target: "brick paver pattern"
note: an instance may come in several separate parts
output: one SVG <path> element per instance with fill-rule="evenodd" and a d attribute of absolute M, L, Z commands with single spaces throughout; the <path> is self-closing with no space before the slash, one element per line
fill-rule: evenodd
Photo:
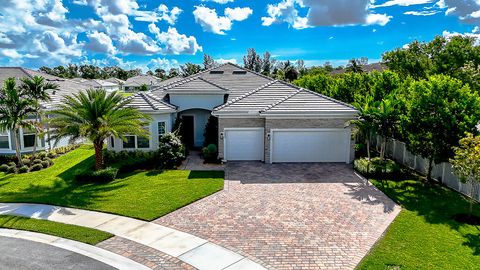
<path fill-rule="evenodd" d="M 157 250 L 121 237 L 116 236 L 98 244 L 96 246 L 130 259 L 155 270 L 192 270 L 197 269 L 192 266 L 178 259 Z"/>
<path fill-rule="evenodd" d="M 267 164 L 252 162 L 229 163 L 226 167 L 226 178 L 224 190 L 187 206 L 158 219 L 154 222 L 193 234 L 235 251 L 271 269 L 353 269 L 367 253 L 400 211 L 399 207 L 375 187 L 356 176 L 350 166 L 345 164 Z"/>

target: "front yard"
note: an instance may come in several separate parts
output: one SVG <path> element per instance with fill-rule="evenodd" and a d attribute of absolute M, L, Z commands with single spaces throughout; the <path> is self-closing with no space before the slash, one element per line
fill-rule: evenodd
<path fill-rule="evenodd" d="M 435 185 L 429 186 L 419 179 L 400 181 L 386 181 L 383 185 L 380 181 L 372 180 L 373 184 L 379 188 L 388 196 L 402 206 L 403 210 L 389 228 L 384 236 L 364 259 L 357 269 L 479 269 L 480 263 L 480 227 L 456 222 L 452 217 L 455 214 L 468 212 L 468 202 L 456 192 L 444 187 Z M 475 210 L 475 215 L 480 215 L 480 207 L 477 203 Z"/>
<path fill-rule="evenodd" d="M 79 169 L 91 168 L 94 163 L 93 146 L 83 146 L 54 160 L 54 165 L 41 171 L 24 174 L 6 174 L 0 173 L 0 202 L 17 202 L 49 204 L 107 212 L 141 219 L 150 221 L 222 189 L 224 173 L 219 171 L 209 171 L 203 172 L 193 171 L 170 170 L 161 172 L 149 171 L 142 171 L 119 175 L 115 181 L 103 184 L 81 184 L 74 181 L 74 173 Z"/>

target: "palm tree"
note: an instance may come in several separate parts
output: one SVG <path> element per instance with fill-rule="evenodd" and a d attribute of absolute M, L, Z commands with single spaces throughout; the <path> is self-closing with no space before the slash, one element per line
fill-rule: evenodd
<path fill-rule="evenodd" d="M 371 98 L 366 98 L 364 101 L 363 106 L 359 106 L 357 103 L 357 106 L 359 113 L 358 119 L 351 121 L 352 124 L 356 127 L 355 132 L 357 136 L 363 138 L 365 142 L 367 150 L 367 156 L 370 160 L 370 144 L 372 135 L 375 133 L 376 129 L 375 125 L 374 112 L 374 107 L 372 107 L 373 99 Z"/>
<path fill-rule="evenodd" d="M 27 119 L 27 116 L 34 112 L 34 104 L 28 97 L 25 92 L 20 89 L 17 89 L 15 79 L 13 78 L 9 78 L 4 83 L 4 87 L 0 91 L 0 130 L 6 131 L 10 130 L 13 134 L 15 142 L 16 157 L 17 157 L 19 165 L 23 166 L 20 150 L 19 131 L 20 128 L 31 128 L 36 124 L 32 121 Z"/>
<path fill-rule="evenodd" d="M 36 151 L 38 137 L 38 133 L 43 130 L 43 125 L 40 125 L 42 119 L 41 118 L 41 107 L 40 103 L 43 102 L 50 101 L 51 99 L 48 90 L 56 90 L 60 88 L 57 84 L 46 82 L 44 78 L 40 76 L 35 76 L 32 78 L 25 78 L 21 79 L 22 83 L 21 87 L 25 92 L 35 103 L 35 120 L 39 125 L 36 125 L 40 128 L 35 128 L 35 132 L 33 149 L 32 154 L 35 155 Z"/>
<path fill-rule="evenodd" d="M 381 101 L 377 102 L 372 114 L 374 118 L 375 127 L 379 135 L 381 135 L 382 139 L 380 154 L 380 157 L 383 162 L 385 155 L 386 142 L 388 138 L 393 136 L 399 116 L 397 109 L 398 105 L 398 100 L 395 99 L 395 94 L 393 93 Z"/>
<path fill-rule="evenodd" d="M 86 138 L 93 142 L 95 153 L 95 170 L 103 169 L 104 165 L 103 148 L 105 140 L 111 136 L 118 138 L 125 139 L 125 135 L 129 135 L 148 136 L 148 132 L 144 128 L 150 117 L 129 106 L 130 100 L 115 92 L 108 94 L 104 89 L 90 89 L 71 96 L 65 97 L 64 102 L 57 110 L 52 111 L 51 128 L 52 126 L 52 135 L 51 139 L 57 141 L 63 138 L 68 138 L 72 141 L 82 138 Z"/>

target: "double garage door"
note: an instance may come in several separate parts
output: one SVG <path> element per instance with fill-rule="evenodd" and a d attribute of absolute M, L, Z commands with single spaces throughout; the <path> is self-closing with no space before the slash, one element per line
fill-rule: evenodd
<path fill-rule="evenodd" d="M 272 129 L 270 135 L 269 141 L 265 142 L 263 128 L 239 129 L 225 129 L 225 159 L 230 161 L 239 160 L 264 160 L 264 155 L 265 143 L 269 143 L 270 149 L 271 162 L 277 163 L 286 162 L 348 162 L 350 153 L 350 129 Z"/>

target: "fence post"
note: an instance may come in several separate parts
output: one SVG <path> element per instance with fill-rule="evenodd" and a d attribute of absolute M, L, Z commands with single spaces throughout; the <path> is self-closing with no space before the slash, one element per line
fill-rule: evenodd
<path fill-rule="evenodd" d="M 445 181 L 444 182 L 445 176 L 445 164 L 447 163 L 443 162 L 442 165 L 442 175 L 441 182 L 444 183 Z"/>

